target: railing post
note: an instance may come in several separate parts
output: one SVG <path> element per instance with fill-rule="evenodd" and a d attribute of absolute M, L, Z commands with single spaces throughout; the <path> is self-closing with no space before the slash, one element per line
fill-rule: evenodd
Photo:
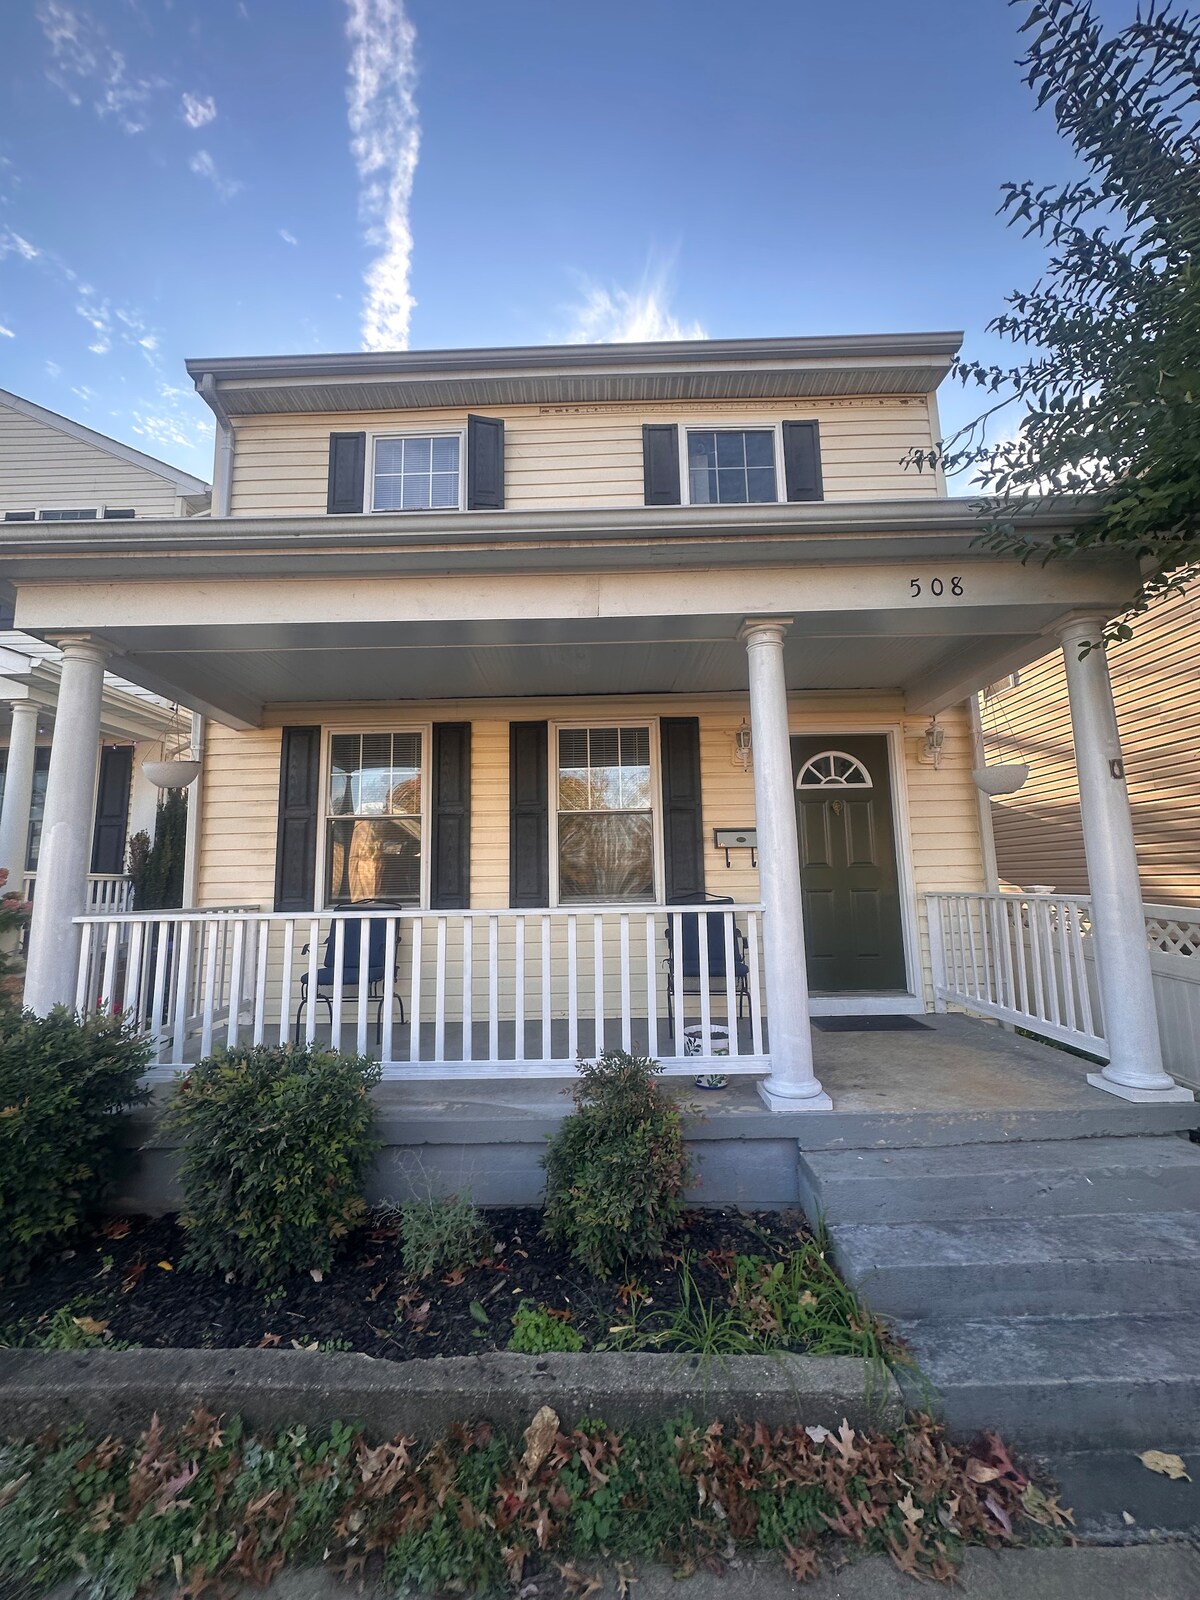
<path fill-rule="evenodd" d="M 946 999 L 939 991 L 947 987 L 947 978 L 942 904 L 940 896 L 932 894 L 927 897 L 927 918 L 932 987 L 934 995 L 934 1010 L 938 1013 L 945 1013 L 947 1009 Z"/>

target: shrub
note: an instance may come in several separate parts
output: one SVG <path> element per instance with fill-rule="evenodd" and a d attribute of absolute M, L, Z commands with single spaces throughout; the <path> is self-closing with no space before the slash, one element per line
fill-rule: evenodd
<path fill-rule="evenodd" d="M 493 1246 L 484 1221 L 465 1191 L 448 1197 L 435 1197 L 388 1208 L 400 1230 L 402 1259 L 406 1273 L 415 1278 L 424 1278 L 444 1269 L 473 1268 Z"/>
<path fill-rule="evenodd" d="M 522 1300 L 512 1319 L 514 1330 L 507 1344 L 508 1351 L 536 1355 L 554 1352 L 577 1352 L 583 1349 L 583 1338 L 563 1319 L 531 1300 Z"/>
<path fill-rule="evenodd" d="M 62 1006 L 43 1019 L 28 1013 L 0 1012 L 0 1277 L 21 1280 L 39 1257 L 91 1220 L 118 1172 L 122 1153 L 122 1111 L 148 1097 L 138 1084 L 149 1057 L 149 1044 L 119 1017 L 93 1016 L 83 1022 Z"/>
<path fill-rule="evenodd" d="M 301 1270 L 325 1271 L 332 1263 L 335 1247 L 366 1210 L 362 1189 L 380 1143 L 372 1137 L 376 1112 L 369 1091 L 380 1078 L 379 1064 L 350 1054 L 288 1046 L 245 1048 L 203 1060 L 182 1078 L 163 1125 L 182 1140 L 180 1174 L 186 1202 L 180 1220 L 189 1238 L 184 1265 L 222 1271 L 267 1286 Z"/>
<path fill-rule="evenodd" d="M 655 1080 L 661 1069 L 654 1060 L 610 1050 L 593 1063 L 583 1065 L 575 1096 L 576 1108 L 553 1139 L 543 1162 L 548 1176 L 544 1227 L 550 1237 L 568 1245 L 574 1257 L 602 1278 L 628 1259 L 659 1259 L 668 1233 L 681 1212 L 681 1192 L 692 1175 L 688 1167 L 679 1112 Z"/>

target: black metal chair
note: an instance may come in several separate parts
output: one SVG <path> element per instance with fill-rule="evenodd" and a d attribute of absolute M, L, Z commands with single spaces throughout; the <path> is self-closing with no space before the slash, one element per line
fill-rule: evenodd
<path fill-rule="evenodd" d="M 390 975 L 385 972 L 387 921 L 378 918 L 368 921 L 368 1003 L 375 1006 L 376 1046 L 380 1047 L 382 1039 L 382 1012 L 390 991 L 392 1001 L 399 1006 L 401 1026 L 406 1021 L 403 1000 L 395 990 L 395 968 Z M 357 997 L 361 974 L 360 956 L 362 920 L 352 917 L 345 922 L 341 965 L 343 997 Z M 326 1006 L 332 1029 L 333 1017 L 332 991 L 335 978 L 336 948 L 336 922 L 324 941 L 321 963 L 317 970 L 314 1000 Z M 302 1018 L 309 1002 L 309 974 L 306 970 L 300 977 L 300 998 L 295 1021 L 295 1041 L 300 1043 Z M 394 946 L 398 955 L 401 938 L 398 924 Z M 311 947 L 306 943 L 301 954 L 307 955 Z"/>
<path fill-rule="evenodd" d="M 699 994 L 703 982 L 723 993 L 726 988 L 727 971 L 724 912 L 694 912 L 681 915 L 679 960 L 684 994 Z M 735 922 L 733 928 L 733 979 L 740 1020 L 750 1000 L 749 969 L 747 959 L 748 943 L 745 935 Z M 676 951 L 674 944 L 674 916 L 667 919 L 665 934 L 668 951 L 666 959 L 668 1019 L 673 1033 L 675 1028 L 674 1006 L 675 1000 Z M 735 903 L 732 898 L 706 895 L 667 901 L 670 906 L 727 906 Z M 700 920 L 703 914 L 707 927 L 707 973 L 701 969 Z"/>

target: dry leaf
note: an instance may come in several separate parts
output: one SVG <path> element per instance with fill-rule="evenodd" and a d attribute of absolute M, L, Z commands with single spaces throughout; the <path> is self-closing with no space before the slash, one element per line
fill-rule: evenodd
<path fill-rule="evenodd" d="M 805 1427 L 805 1432 L 814 1443 L 821 1443 L 830 1436 L 830 1430 L 820 1425 L 810 1425 Z"/>
<path fill-rule="evenodd" d="M 522 1469 L 530 1475 L 538 1470 L 549 1454 L 559 1429 L 559 1417 L 550 1407 L 542 1406 L 535 1414 L 531 1423 L 524 1433 L 525 1449 L 522 1459 Z"/>
<path fill-rule="evenodd" d="M 280 1346 L 281 1341 L 281 1336 L 273 1332 L 265 1332 L 257 1347 L 261 1349 Z"/>
<path fill-rule="evenodd" d="M 318 1268 L 310 1269 L 310 1275 L 314 1282 L 319 1283 L 323 1282 L 323 1271 Z"/>
<path fill-rule="evenodd" d="M 601 1580 L 582 1572 L 572 1564 L 555 1562 L 556 1567 L 572 1600 L 588 1600 L 603 1587 Z"/>
<path fill-rule="evenodd" d="M 632 1563 L 628 1562 L 618 1562 L 615 1567 L 618 1583 L 618 1600 L 628 1600 L 633 1586 L 639 1581 L 633 1574 Z"/>
<path fill-rule="evenodd" d="M 131 1232 L 131 1224 L 126 1218 L 109 1218 L 101 1227 L 101 1232 L 104 1237 L 111 1240 L 117 1240 L 125 1237 Z"/>
<path fill-rule="evenodd" d="M 86 1335 L 93 1337 L 100 1337 L 108 1327 L 108 1321 L 99 1321 L 86 1315 L 79 1317 L 73 1317 L 71 1321 Z"/>
<path fill-rule="evenodd" d="M 160 1269 L 167 1271 L 174 1271 L 172 1264 L 166 1260 L 160 1260 L 157 1264 Z"/>
<path fill-rule="evenodd" d="M 798 1547 L 785 1540 L 786 1554 L 783 1563 L 786 1571 L 798 1582 L 803 1582 L 816 1577 L 819 1569 L 819 1559 L 815 1550 L 807 1547 Z"/>
<path fill-rule="evenodd" d="M 1147 1450 L 1139 1455 L 1142 1464 L 1150 1470 L 1166 1476 L 1170 1479 L 1192 1481 L 1187 1471 L 1183 1458 L 1176 1454 L 1155 1450 Z"/>
<path fill-rule="evenodd" d="M 968 1460 L 966 1467 L 966 1476 L 972 1482 L 978 1484 L 984 1484 L 995 1481 L 1002 1475 L 1001 1470 L 987 1465 L 976 1458 L 971 1456 Z"/>
<path fill-rule="evenodd" d="M 1131 1526 L 1135 1525 L 1136 1521 L 1135 1517 L 1127 1511 L 1122 1511 L 1122 1519 L 1126 1526 Z"/>
<path fill-rule="evenodd" d="M 146 1263 L 138 1260 L 129 1267 L 122 1279 L 121 1286 L 122 1293 L 127 1293 L 136 1287 L 146 1269 Z"/>

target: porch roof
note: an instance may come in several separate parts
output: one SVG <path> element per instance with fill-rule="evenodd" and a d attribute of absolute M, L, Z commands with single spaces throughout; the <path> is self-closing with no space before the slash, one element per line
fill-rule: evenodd
<path fill-rule="evenodd" d="M 259 725 L 278 704 L 512 696 L 741 691 L 747 678 L 738 628 L 746 615 L 793 615 L 784 658 L 791 689 L 904 689 L 915 712 L 937 710 L 1051 648 L 1045 632 L 1074 610 L 1113 615 L 1136 589 L 1137 571 L 1127 559 L 1103 554 L 1025 567 L 981 550 L 974 502 L 930 499 L 731 507 L 323 517 L 239 518 L 58 527 L 51 546 L 14 524 L 0 531 L 0 573 L 17 591 L 17 625 L 43 637 L 88 632 L 113 648 L 122 675 L 231 726 Z M 1088 502 L 1030 502 L 1026 526 L 1044 538 L 1093 514 Z"/>

